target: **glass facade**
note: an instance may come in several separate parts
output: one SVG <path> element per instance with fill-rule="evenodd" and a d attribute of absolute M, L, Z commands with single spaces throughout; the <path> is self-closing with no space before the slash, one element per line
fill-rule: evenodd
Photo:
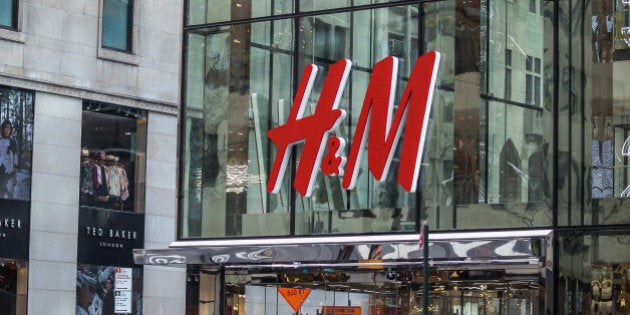
<path fill-rule="evenodd" d="M 252 236 L 302 236 L 327 234 L 399 233 L 419 231 L 419 222 L 427 218 L 433 230 L 547 227 L 552 225 L 551 205 L 553 141 L 553 72 L 552 3 L 530 2 L 482 1 L 410 1 L 348 2 L 328 1 L 212 2 L 213 10 L 204 9 L 207 1 L 190 1 L 185 27 L 185 76 L 182 137 L 180 218 L 180 238 L 214 238 Z M 352 60 L 352 69 L 339 104 L 349 115 L 333 133 L 349 141 L 343 156 L 348 154 L 374 64 L 388 56 L 397 57 L 400 63 L 396 102 L 405 86 L 417 56 L 436 49 L 442 55 L 418 192 L 409 194 L 395 182 L 400 150 L 396 150 L 389 175 L 380 183 L 369 173 L 366 159 L 362 159 L 356 189 L 343 190 L 340 177 L 326 177 L 318 171 L 312 195 L 305 198 L 292 189 L 292 171 L 299 162 L 302 145 L 298 145 L 278 193 L 266 193 L 267 178 L 278 148 L 266 136 L 267 131 L 286 122 L 293 102 L 294 93 L 306 64 L 315 64 L 319 70 L 304 116 L 312 115 L 320 95 L 328 67 L 341 58 Z"/>
<path fill-rule="evenodd" d="M 628 307 L 630 217 L 628 213 L 630 190 L 630 114 L 627 73 L 630 69 L 630 3 L 623 0 L 498 1 L 494 0 L 386 1 L 277 1 L 270 2 L 222 1 L 220 15 L 207 9 L 209 1 L 190 0 L 185 23 L 185 66 L 179 220 L 179 240 L 210 239 L 237 243 L 236 237 L 352 235 L 417 233 L 425 219 L 434 235 L 462 235 L 469 231 L 516 233 L 540 230 L 552 233 L 545 237 L 545 249 L 514 245 L 510 255 L 527 247 L 541 269 L 525 271 L 513 266 L 496 266 L 470 278 L 460 278 L 469 291 L 439 286 L 444 279 L 463 275 L 447 266 L 448 275 L 431 277 L 430 306 L 457 313 L 569 314 L 630 314 Z M 324 79 L 334 63 L 343 57 L 352 60 L 352 69 L 339 104 L 349 115 L 333 133 L 349 142 L 342 155 L 347 156 L 357 132 L 358 119 L 375 63 L 390 55 L 400 60 L 396 102 L 408 81 L 416 58 L 433 49 L 442 54 L 417 193 L 406 192 L 395 181 L 401 151 L 397 147 L 389 176 L 379 183 L 371 174 L 364 159 L 355 189 L 343 190 L 340 177 L 327 177 L 317 170 L 312 196 L 305 197 L 292 188 L 304 145 L 294 148 L 279 193 L 267 193 L 265 188 L 278 148 L 266 137 L 267 131 L 286 123 L 304 68 L 313 63 L 319 71 L 303 117 L 312 115 L 323 90 Z M 417 313 L 417 269 L 409 269 L 412 275 L 398 280 L 397 290 L 387 291 L 391 283 L 376 283 L 379 276 L 388 280 L 388 267 L 379 264 L 375 271 L 357 272 L 363 266 L 340 246 L 337 261 L 353 263 L 355 275 L 332 262 L 320 269 L 303 269 L 302 275 L 288 274 L 287 268 L 249 270 L 235 263 L 227 271 L 189 270 L 189 296 L 203 298 L 222 295 L 222 305 L 243 314 L 261 306 L 273 312 L 289 307 L 278 297 L 284 287 L 311 289 L 316 295 L 302 305 L 312 313 L 342 307 L 359 306 L 366 313 L 386 299 L 402 313 Z M 220 289 L 193 283 L 198 275 L 223 277 Z M 460 252 L 491 256 L 498 251 L 487 248 Z M 293 262 L 317 265 L 322 254 L 314 258 L 296 258 Z M 403 262 L 383 259 L 404 275 Z M 500 283 L 508 276 L 525 282 Z M 476 243 L 452 241 L 455 253 L 457 245 Z M 462 269 L 483 269 L 483 263 Z M 352 283 L 352 277 L 369 281 Z M 335 303 L 338 298 L 353 305 Z"/>
<path fill-rule="evenodd" d="M 630 25 L 627 18 L 630 7 L 622 1 L 597 1 L 589 5 L 564 2 L 561 8 L 559 31 L 562 39 L 564 34 L 579 34 L 559 41 L 560 58 L 559 117 L 558 125 L 570 132 L 559 134 L 559 164 L 558 225 L 571 227 L 627 224 L 630 220 L 625 212 L 628 190 L 628 122 L 630 110 L 626 91 L 630 86 L 626 78 L 629 62 L 626 28 Z M 589 17 L 581 26 L 572 21 L 579 16 Z"/>

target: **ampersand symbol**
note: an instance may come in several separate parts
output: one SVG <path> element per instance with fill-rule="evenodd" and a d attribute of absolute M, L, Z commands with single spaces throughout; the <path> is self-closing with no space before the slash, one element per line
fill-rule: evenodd
<path fill-rule="evenodd" d="M 346 158 L 341 155 L 346 143 L 345 139 L 337 137 L 331 137 L 327 143 L 328 152 L 325 156 L 321 164 L 321 168 L 323 173 L 328 176 L 343 176 L 344 172 L 344 167 L 346 162 Z"/>

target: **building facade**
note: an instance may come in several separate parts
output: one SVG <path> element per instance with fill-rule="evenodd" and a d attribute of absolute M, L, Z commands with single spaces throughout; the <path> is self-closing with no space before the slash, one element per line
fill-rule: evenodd
<path fill-rule="evenodd" d="M 491 0 L 387 1 L 228 1 L 188 0 L 184 10 L 182 96 L 180 132 L 178 240 L 166 249 L 135 250 L 136 263 L 151 265 L 187 265 L 186 314 L 421 314 L 426 296 L 431 314 L 628 314 L 630 216 L 627 212 L 629 139 L 627 77 L 630 28 L 628 0 L 499 1 Z M 409 161 L 404 140 L 423 138 L 407 130 L 426 126 L 423 158 Z M 433 94 L 429 119 L 413 121 L 414 93 Z M 328 121 L 321 119 L 326 107 L 348 113 L 325 137 L 311 138 L 312 133 L 327 131 Z M 436 77 L 430 69 L 413 67 L 433 50 L 441 55 Z M 409 162 L 420 168 L 413 193 L 397 184 L 407 175 Z M 345 169 L 335 164 L 341 155 L 359 166 L 338 177 L 322 174 Z M 430 272 L 421 270 L 425 259 L 418 243 L 429 245 Z M 434 80 L 426 91 L 414 85 L 417 77 Z M 428 241 L 418 239 L 424 224 L 431 231 Z M 346 148 L 336 151 L 340 142 L 326 143 L 327 138 L 346 140 Z M 355 186 L 346 185 L 347 176 L 355 176 Z M 389 61 L 389 78 L 380 71 Z M 425 279 L 429 281 L 428 296 L 423 293 Z"/>
<path fill-rule="evenodd" d="M 175 239 L 176 214 L 177 122 L 180 83 L 182 20 L 183 2 L 175 0 L 135 1 L 131 0 L 59 1 L 3 0 L 0 4 L 0 118 L 4 132 L 1 137 L 0 256 L 0 314 L 177 314 L 185 306 L 185 273 L 183 269 L 133 264 L 132 248 L 164 248 Z"/>

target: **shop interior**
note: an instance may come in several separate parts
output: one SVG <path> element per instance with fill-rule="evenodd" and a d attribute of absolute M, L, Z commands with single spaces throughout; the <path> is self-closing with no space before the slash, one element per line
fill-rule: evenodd
<path fill-rule="evenodd" d="M 229 269 L 222 275 L 211 269 L 189 267 L 187 281 L 187 314 L 211 314 L 213 309 L 225 308 L 225 314 L 237 315 L 250 314 L 294 314 L 298 315 L 341 314 L 353 315 L 358 314 L 380 315 L 423 314 L 423 278 L 421 265 L 397 266 L 393 267 L 371 265 L 364 268 L 340 268 L 336 267 L 314 268 L 287 271 L 240 269 Z M 485 315 L 503 314 L 526 315 L 544 313 L 544 281 L 537 266 L 518 266 L 498 267 L 491 268 L 459 268 L 432 269 L 429 276 L 429 293 L 428 308 L 430 314 Z M 222 276 L 226 279 L 223 289 L 223 301 L 215 301 L 216 279 Z"/>

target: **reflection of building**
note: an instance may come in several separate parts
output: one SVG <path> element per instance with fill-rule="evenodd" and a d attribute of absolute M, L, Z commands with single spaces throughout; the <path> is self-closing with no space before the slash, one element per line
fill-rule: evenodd
<path fill-rule="evenodd" d="M 628 246 L 630 235 L 627 198 L 629 185 L 627 141 L 630 136 L 627 77 L 629 69 L 625 29 L 630 26 L 627 1 L 447 1 L 423 2 L 354 1 L 350 7 L 336 1 L 188 1 L 184 32 L 184 93 L 181 116 L 181 161 L 178 241 L 167 248 L 135 252 L 138 264 L 187 264 L 187 313 L 229 313 L 296 312 L 277 292 L 286 289 L 311 289 L 298 311 L 318 314 L 333 307 L 360 307 L 363 313 L 421 313 L 423 280 L 430 280 L 429 308 L 433 314 L 537 314 L 628 313 Z M 390 54 L 400 59 L 398 101 L 417 55 L 435 49 L 443 55 L 433 107 L 419 193 L 405 193 L 395 182 L 396 168 L 379 183 L 369 173 L 365 159 L 355 189 L 344 191 L 339 178 L 317 175 L 312 196 L 300 196 L 291 187 L 293 172 L 300 163 L 302 144 L 290 154 L 289 170 L 278 193 L 265 193 L 269 172 L 278 148 L 265 136 L 267 131 L 286 123 L 304 65 L 314 63 L 319 69 L 304 115 L 312 115 L 323 95 L 325 75 L 338 58 L 349 58 L 354 64 L 339 105 L 350 114 L 334 133 L 352 142 L 374 64 Z M 417 244 L 420 225 L 426 219 L 430 228 L 431 273 L 424 275 L 418 265 L 423 258 Z M 391 165 L 399 165 L 401 153 L 396 151 Z"/>
<path fill-rule="evenodd" d="M 0 122 L 10 119 L 13 129 L 11 144 L 0 135 L 0 314 L 113 314 L 115 301 L 120 313 L 157 314 L 156 309 L 184 309 L 184 292 L 173 288 L 170 279 L 183 284 L 185 274 L 177 270 L 134 265 L 131 253 L 132 248 L 165 247 L 173 240 L 176 172 L 176 119 L 179 97 L 180 24 L 182 8 L 180 1 L 127 1 L 115 0 L 81 1 L 70 0 L 53 3 L 37 1 L 0 1 Z M 6 160 L 5 147 L 15 152 L 15 180 Z"/>

